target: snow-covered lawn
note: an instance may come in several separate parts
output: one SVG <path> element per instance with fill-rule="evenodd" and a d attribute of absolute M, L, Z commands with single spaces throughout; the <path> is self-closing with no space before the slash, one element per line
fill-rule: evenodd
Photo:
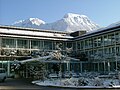
<path fill-rule="evenodd" d="M 79 88 L 118 88 L 119 87 L 120 89 L 119 80 L 117 79 L 101 79 L 97 78 L 93 79 L 88 78 L 84 78 L 80 77 L 82 78 L 74 78 L 64 79 L 66 78 L 59 80 L 61 79 L 49 79 L 42 81 L 40 80 L 32 81 L 32 83 L 43 86 L 51 86 L 60 87 L 64 87 Z"/>

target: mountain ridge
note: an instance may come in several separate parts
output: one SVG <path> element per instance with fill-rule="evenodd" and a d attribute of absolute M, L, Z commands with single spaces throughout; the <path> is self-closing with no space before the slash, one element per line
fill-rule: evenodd
<path fill-rule="evenodd" d="M 24 27 L 33 28 L 42 29 L 55 30 L 62 31 L 73 32 L 75 31 L 86 30 L 87 32 L 95 30 L 100 27 L 98 26 L 100 25 L 98 25 L 89 19 L 86 15 L 82 15 L 70 13 L 68 13 L 64 15 L 62 19 L 56 21 L 51 23 L 47 23 L 44 21 L 40 19 L 36 18 L 31 18 L 24 20 L 17 21 L 17 22 L 12 25 L 15 26 Z"/>

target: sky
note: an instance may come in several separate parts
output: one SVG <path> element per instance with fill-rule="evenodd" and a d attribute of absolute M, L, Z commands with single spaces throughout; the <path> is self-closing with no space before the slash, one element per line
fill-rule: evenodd
<path fill-rule="evenodd" d="M 0 24 L 3 25 L 10 25 L 14 23 L 16 21 L 22 20 L 30 18 L 38 18 L 48 23 L 51 23 L 57 21 L 55 20 L 60 20 L 65 14 L 69 13 L 73 13 L 77 14 L 84 15 L 88 16 L 92 21 L 103 27 L 107 26 L 113 23 L 120 21 L 120 0 L 0 0 Z"/>

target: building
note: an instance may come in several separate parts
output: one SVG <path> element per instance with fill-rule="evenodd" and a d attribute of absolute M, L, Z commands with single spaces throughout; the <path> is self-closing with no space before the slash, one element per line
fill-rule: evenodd
<path fill-rule="evenodd" d="M 29 59 L 31 54 L 33 54 L 38 51 L 40 52 L 47 51 L 52 51 L 56 50 L 56 46 L 58 43 L 62 43 L 62 49 L 64 53 L 65 47 L 65 46 L 70 47 L 72 47 L 72 42 L 66 41 L 71 38 L 73 38 L 68 35 L 70 33 L 54 31 L 46 30 L 40 30 L 36 29 L 24 28 L 8 26 L 0 26 L 0 67 L 1 67 L 5 68 L 8 72 L 8 76 L 10 76 L 11 73 L 14 72 L 12 64 L 14 61 L 15 60 L 22 60 Z"/>
<path fill-rule="evenodd" d="M 80 68 L 81 66 L 80 72 L 84 72 L 85 70 L 88 71 L 105 72 L 115 71 L 120 70 L 120 25 L 117 25 L 113 26 L 100 29 L 94 32 L 88 33 L 71 39 L 74 41 L 74 42 L 76 46 L 75 51 L 80 55 L 84 53 L 85 57 L 86 55 L 86 59 L 85 61 L 81 61 L 80 64 Z"/>
<path fill-rule="evenodd" d="M 109 27 L 100 29 L 90 33 L 85 33 L 84 31 L 82 35 L 78 30 L 77 32 L 70 34 L 74 36 L 75 37 L 70 36 L 69 37 L 70 33 L 57 31 L 46 30 L 42 30 L 29 28 L 25 28 L 9 26 L 0 26 L 0 67 L 2 67 L 6 69 L 8 73 L 8 76 L 10 76 L 14 71 L 12 67 L 14 60 L 24 60 L 30 58 L 30 55 L 33 54 L 38 51 L 40 52 L 45 51 L 52 51 L 56 50 L 56 46 L 58 43 L 62 43 L 62 52 L 65 53 L 66 47 L 71 48 L 72 46 L 73 50 L 72 54 L 69 55 L 72 57 L 74 57 L 80 59 L 80 61 L 78 62 L 74 62 L 70 63 L 69 68 L 70 71 L 79 72 L 86 72 L 86 71 L 90 72 L 92 71 L 105 73 L 107 72 L 119 70 L 120 66 L 120 25 L 116 25 L 116 26 Z M 65 63 L 63 68 L 66 70 L 66 65 Z M 76 38 L 75 35 L 76 35 L 77 35 Z M 78 31 L 78 35 L 77 33 Z"/>

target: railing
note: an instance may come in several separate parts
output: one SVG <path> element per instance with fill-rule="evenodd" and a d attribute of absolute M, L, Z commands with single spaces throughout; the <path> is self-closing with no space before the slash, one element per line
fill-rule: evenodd
<path fill-rule="evenodd" d="M 117 61 L 120 61 L 120 55 L 115 55 L 115 53 L 110 53 L 108 54 L 97 54 L 88 56 L 90 61 L 99 61 L 112 60 L 116 61 L 117 58 Z"/>

